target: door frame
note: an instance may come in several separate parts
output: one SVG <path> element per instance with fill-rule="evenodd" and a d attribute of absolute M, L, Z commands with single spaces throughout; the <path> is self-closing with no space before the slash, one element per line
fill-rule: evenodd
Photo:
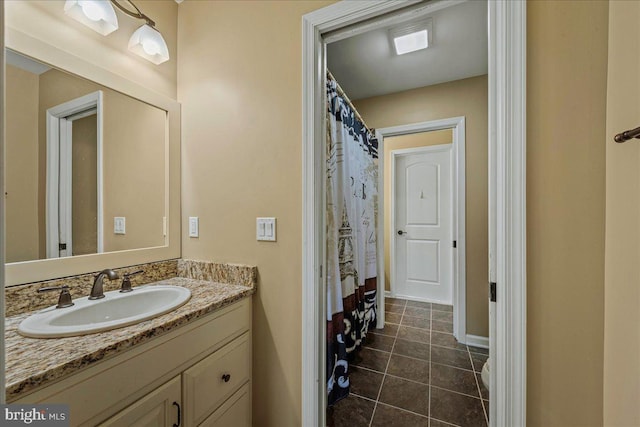
<path fill-rule="evenodd" d="M 459 342 L 466 343 L 466 199 L 466 120 L 464 116 L 455 117 L 384 128 L 376 129 L 378 141 L 382 141 L 386 138 L 417 133 L 450 129 L 452 130 L 451 156 L 452 162 L 452 199 L 452 238 L 457 241 L 457 247 L 452 256 L 453 316 L 453 328 L 454 335 Z M 409 153 L 428 152 L 444 145 L 438 145 L 391 151 L 391 177 L 390 224 L 395 224 L 395 163 L 397 156 Z M 390 258 L 391 296 L 395 296 L 394 282 L 395 274 L 395 252 L 396 234 L 392 232 L 387 238 L 391 239 L 390 246 Z M 382 205 L 378 210 L 383 210 Z M 378 171 L 382 174 L 383 170 Z"/>
<path fill-rule="evenodd" d="M 66 120 L 70 116 L 76 115 L 88 110 L 95 109 L 97 132 L 96 142 L 97 152 L 96 166 L 97 182 L 97 244 L 96 253 L 104 253 L 103 200 L 103 91 L 96 91 L 50 108 L 46 112 L 47 169 L 46 180 L 46 246 L 47 258 L 56 258 L 60 257 L 59 245 L 61 234 L 65 237 L 67 248 L 66 256 L 72 256 L 72 163 L 71 159 L 72 147 L 72 120 Z M 60 215 L 60 206 L 64 207 L 65 215 Z"/>
<path fill-rule="evenodd" d="M 489 281 L 496 283 L 497 299 L 490 304 L 491 381 L 490 426 L 526 426 L 526 3 L 488 0 L 489 80 Z M 302 244 L 302 424 L 308 426 L 325 426 L 326 400 L 324 362 L 326 358 L 326 290 L 323 278 L 324 214 L 323 210 L 325 119 L 324 89 L 326 64 L 324 34 L 391 13 L 400 14 L 399 9 L 418 4 L 424 11 L 441 6 L 446 2 L 380 1 L 354 2 L 342 1 L 304 15 L 302 19 L 302 91 L 302 177 L 303 211 Z"/>

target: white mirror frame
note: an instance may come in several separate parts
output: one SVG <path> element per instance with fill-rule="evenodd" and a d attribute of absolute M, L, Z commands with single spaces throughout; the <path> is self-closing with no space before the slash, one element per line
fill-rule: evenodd
<path fill-rule="evenodd" d="M 490 304 L 491 388 L 491 426 L 526 426 L 526 113 L 526 2 L 514 1 L 488 0 L 489 38 L 489 229 L 490 240 L 489 280 L 497 283 L 497 301 Z M 303 16 L 302 71 L 303 93 L 303 119 L 302 158 L 303 162 L 302 345 L 302 423 L 306 426 L 325 426 L 326 390 L 324 363 L 326 356 L 326 332 L 325 284 L 322 278 L 322 266 L 324 250 L 323 229 L 324 206 L 323 199 L 325 107 L 322 102 L 324 90 L 324 34 L 333 31 L 332 36 L 342 29 L 341 35 L 355 32 L 348 26 L 421 2 L 411 1 L 341 1 Z M 424 2 L 424 8 L 455 4 L 457 0 Z"/>
<path fill-rule="evenodd" d="M 167 139 L 165 161 L 165 211 L 167 218 L 167 233 L 165 246 L 118 251 L 105 253 L 11 263 L 5 265 L 5 286 L 9 286 L 87 273 L 108 268 L 114 268 L 181 257 L 180 222 L 180 137 L 181 113 L 180 104 L 174 100 L 137 84 L 121 76 L 104 69 L 15 29 L 6 27 L 5 47 L 55 67 L 127 95 L 166 111 L 167 117 L 165 132 Z"/>
<path fill-rule="evenodd" d="M 0 196 L 0 288 L 4 286 L 5 272 L 5 267 L 4 262 L 6 258 L 5 253 L 5 198 Z M 5 169 L 4 165 L 5 155 L 5 145 L 4 141 L 5 133 L 5 120 L 3 116 L 0 120 L 0 188 L 5 188 Z M 0 390 L 6 390 L 5 385 L 5 345 L 2 345 L 0 352 Z M 0 99 L 5 100 L 5 60 L 4 55 L 0 55 Z M 0 48 L 4 49 L 4 35 L 5 31 L 4 16 L 4 7 L 0 7 Z M 0 318 L 5 319 L 5 292 L 0 292 Z M 0 336 L 5 337 L 4 328 L 5 322 L 0 322 Z M 6 393 L 0 393 L 0 404 L 4 404 L 6 399 Z"/>

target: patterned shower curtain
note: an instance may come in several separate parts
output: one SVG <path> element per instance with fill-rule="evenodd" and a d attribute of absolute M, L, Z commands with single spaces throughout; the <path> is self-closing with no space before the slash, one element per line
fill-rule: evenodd
<path fill-rule="evenodd" d="M 327 129 L 327 288 L 327 382 L 328 404 L 332 405 L 349 394 L 349 377 L 348 362 L 349 354 L 358 349 L 368 330 L 376 325 L 376 298 L 377 264 L 376 238 L 377 206 L 377 142 L 361 121 L 357 119 L 352 109 L 338 93 L 336 82 L 328 77 L 327 82 L 328 118 Z"/>

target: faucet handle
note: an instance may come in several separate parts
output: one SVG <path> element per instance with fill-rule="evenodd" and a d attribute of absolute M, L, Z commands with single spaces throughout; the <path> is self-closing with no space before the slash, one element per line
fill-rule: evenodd
<path fill-rule="evenodd" d="M 47 287 L 41 288 L 36 291 L 39 293 L 60 290 L 61 292 L 58 300 L 58 304 L 56 306 L 57 309 L 69 307 L 74 305 L 71 295 L 69 291 L 69 286 L 65 285 L 60 286 L 52 287 Z"/>
<path fill-rule="evenodd" d="M 129 292 L 133 291 L 131 284 L 130 277 L 136 275 L 140 274 L 145 272 L 143 270 L 139 270 L 133 272 L 124 274 L 121 288 L 120 292 L 123 293 Z"/>

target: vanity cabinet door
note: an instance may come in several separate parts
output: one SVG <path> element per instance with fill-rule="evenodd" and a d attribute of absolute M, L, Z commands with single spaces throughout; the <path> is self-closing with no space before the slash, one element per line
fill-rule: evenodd
<path fill-rule="evenodd" d="M 250 427 L 252 418 L 251 397 L 251 383 L 249 382 L 242 387 L 218 409 L 202 423 L 198 427 Z"/>
<path fill-rule="evenodd" d="M 137 427 L 159 427 L 164 426 L 169 427 L 182 424 L 179 420 L 181 409 L 181 384 L 180 375 L 166 383 L 101 424 L 100 427 L 120 427 L 124 426 Z"/>
<path fill-rule="evenodd" d="M 251 365 L 250 334 L 246 333 L 231 342 L 185 371 L 183 375 L 183 385 L 185 408 L 185 427 L 194 427 L 199 425 L 242 386 L 250 380 Z"/>

